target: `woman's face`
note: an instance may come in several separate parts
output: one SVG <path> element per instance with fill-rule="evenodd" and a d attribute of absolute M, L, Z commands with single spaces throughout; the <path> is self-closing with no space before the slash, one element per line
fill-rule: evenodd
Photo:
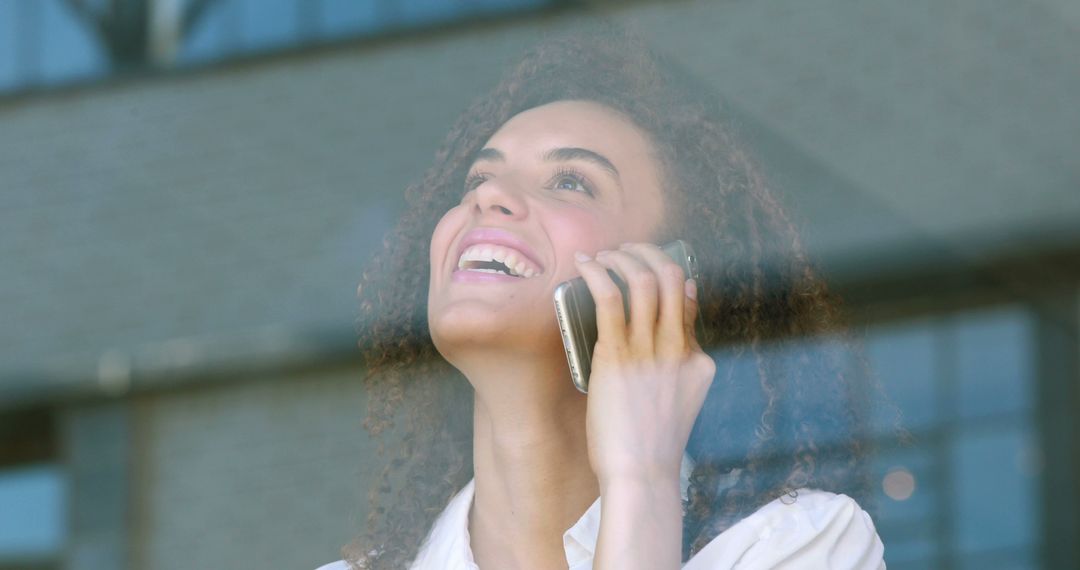
<path fill-rule="evenodd" d="M 559 101 L 525 111 L 509 119 L 485 144 L 469 171 L 460 204 L 447 212 L 437 225 L 431 240 L 428 320 L 434 342 L 449 361 L 457 347 L 514 345 L 545 350 L 561 347 L 552 304 L 552 292 L 559 283 L 578 276 L 574 263 L 575 251 L 594 255 L 598 250 L 616 248 L 622 242 L 651 241 L 666 214 L 659 167 L 645 132 L 611 108 L 588 101 Z"/>

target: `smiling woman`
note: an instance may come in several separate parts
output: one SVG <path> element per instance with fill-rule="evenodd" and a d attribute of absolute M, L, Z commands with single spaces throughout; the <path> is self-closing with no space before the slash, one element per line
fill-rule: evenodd
<path fill-rule="evenodd" d="M 368 530 L 345 549 L 345 559 L 325 568 L 679 568 L 882 568 L 883 548 L 869 516 L 858 504 L 866 498 L 860 430 L 866 395 L 843 342 L 835 304 L 806 259 L 797 234 L 750 159 L 717 119 L 712 104 L 681 87 L 638 42 L 612 33 L 590 41 L 559 39 L 541 45 L 458 121 L 423 181 L 407 191 L 410 207 L 363 278 L 361 342 L 367 361 L 370 405 L 364 427 L 378 437 L 403 413 L 406 420 L 399 446 L 372 490 Z M 587 397 L 573 387 L 551 301 L 556 285 L 581 275 L 596 301 L 597 336 Z M 698 283 L 652 245 L 678 238 L 694 243 L 701 271 Z M 627 283 L 629 317 L 612 274 Z M 416 261 L 427 255 L 427 271 L 416 271 Z M 704 337 L 695 336 L 695 320 L 700 318 Z"/>
<path fill-rule="evenodd" d="M 432 234 L 428 316 L 432 337 L 441 354 L 475 385 L 484 374 L 466 370 L 475 357 L 456 345 L 467 341 L 483 350 L 514 350 L 515 345 L 545 345 L 549 350 L 535 352 L 538 362 L 516 357 L 512 364 L 522 366 L 520 378 L 536 377 L 540 387 L 567 388 L 550 378 L 565 371 L 562 343 L 551 304 L 552 292 L 559 283 L 580 275 L 573 254 L 617 247 L 619 243 L 650 241 L 660 223 L 663 210 L 658 174 L 645 134 L 609 108 L 590 101 L 557 101 L 522 112 L 505 123 L 477 155 L 460 204 L 450 209 L 441 219 Z M 485 258 L 496 263 L 500 254 L 530 272 L 525 280 L 501 272 L 474 274 Z M 521 397 L 532 397 L 534 390 L 503 383 L 504 388 Z M 476 359 L 497 365 L 504 374 L 510 367 L 505 357 Z M 479 283 L 507 283 L 505 287 L 463 285 Z"/>

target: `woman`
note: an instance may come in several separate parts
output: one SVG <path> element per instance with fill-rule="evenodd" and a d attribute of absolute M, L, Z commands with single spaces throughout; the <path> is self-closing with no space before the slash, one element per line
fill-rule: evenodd
<path fill-rule="evenodd" d="M 850 373 L 842 343 L 810 341 L 839 331 L 834 306 L 803 254 L 798 237 L 752 162 L 710 111 L 631 39 L 609 35 L 595 41 L 554 40 L 533 51 L 492 93 L 471 107 L 455 126 L 423 181 L 406 192 L 410 206 L 361 282 L 362 346 L 367 356 L 371 401 L 365 427 L 375 435 L 387 434 L 400 410 L 407 424 L 393 436 L 398 451 L 372 489 L 368 531 L 345 550 L 345 560 L 324 568 L 677 568 L 883 568 L 881 545 L 870 518 L 852 498 L 864 499 L 867 486 L 859 468 L 864 451 L 857 438 L 864 392 Z M 580 274 L 597 301 L 598 332 L 587 396 L 573 388 L 551 302 L 554 286 Z M 702 270 L 700 284 L 688 279 L 655 245 L 679 238 L 695 246 Z M 629 283 L 629 320 L 608 269 Z M 704 339 L 694 338 L 696 318 L 704 324 Z"/>

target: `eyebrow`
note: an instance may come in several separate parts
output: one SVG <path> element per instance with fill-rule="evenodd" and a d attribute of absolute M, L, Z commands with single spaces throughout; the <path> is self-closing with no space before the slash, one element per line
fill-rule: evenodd
<path fill-rule="evenodd" d="M 578 147 L 560 147 L 549 150 L 542 155 L 543 160 L 551 162 L 578 160 L 589 162 L 607 171 L 616 181 L 621 183 L 619 171 L 609 159 L 595 151 Z M 505 155 L 497 149 L 491 148 L 482 148 L 476 155 L 474 162 L 482 160 L 505 162 Z"/>

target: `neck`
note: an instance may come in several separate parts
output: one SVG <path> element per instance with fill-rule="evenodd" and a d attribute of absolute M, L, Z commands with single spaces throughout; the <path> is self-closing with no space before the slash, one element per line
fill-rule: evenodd
<path fill-rule="evenodd" d="M 540 560 L 565 565 L 561 535 L 574 524 L 599 495 L 599 487 L 589 463 L 585 427 L 586 397 L 573 387 L 563 359 L 523 354 L 508 355 L 504 350 L 501 356 L 474 360 L 486 364 L 464 371 L 476 390 L 474 413 L 474 448 L 475 494 L 469 521 L 475 560 L 498 561 L 498 567 L 514 567 L 507 562 L 513 561 L 533 566 Z"/>

